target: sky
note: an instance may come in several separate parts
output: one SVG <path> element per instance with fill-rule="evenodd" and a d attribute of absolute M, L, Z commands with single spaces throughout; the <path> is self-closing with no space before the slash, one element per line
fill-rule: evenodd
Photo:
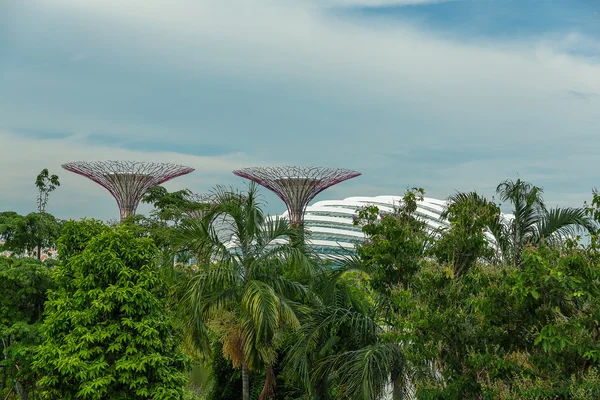
<path fill-rule="evenodd" d="M 36 210 L 34 178 L 43 167 L 60 176 L 61 187 L 52 194 L 47 210 L 62 218 L 117 218 L 116 203 L 102 187 L 60 168 L 66 161 L 123 159 L 172 162 L 195 167 L 195 172 L 164 184 L 170 191 L 186 188 L 198 193 L 208 192 L 218 183 L 243 189 L 247 183 L 230 172 L 246 166 L 311 165 L 356 169 L 363 175 L 325 190 L 316 200 L 357 196 L 400 195 L 410 186 L 424 187 L 427 197 L 445 198 L 457 191 L 475 190 L 490 197 L 501 180 L 522 178 L 544 188 L 549 206 L 581 206 L 600 182 L 600 2 L 596 0 L 190 0 L 0 0 L 0 209 L 27 213 Z M 280 200 L 263 189 L 267 212 L 280 213 L 285 209 Z"/>

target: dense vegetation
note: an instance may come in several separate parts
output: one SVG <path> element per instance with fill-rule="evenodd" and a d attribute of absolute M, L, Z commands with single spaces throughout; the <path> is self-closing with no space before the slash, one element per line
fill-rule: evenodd
<path fill-rule="evenodd" d="M 355 221 L 368 239 L 356 247 L 356 255 L 336 263 L 318 258 L 302 240 L 308 236 L 281 219 L 267 220 L 255 185 L 243 192 L 217 187 L 209 204 L 197 203 L 187 190 L 171 193 L 157 186 L 143 198 L 155 208 L 149 216 L 136 216 L 116 225 L 92 220 L 60 222 L 46 211 L 49 194 L 59 186 L 58 178 L 44 170 L 35 182 L 39 190 L 38 211 L 25 217 L 9 211 L 0 213 L 0 237 L 13 256 L 0 257 L 0 336 L 3 359 L 0 371 L 0 398 L 11 399 L 228 399 L 585 399 L 600 398 L 600 247 L 598 240 L 600 197 L 594 191 L 591 203 L 583 208 L 546 208 L 542 189 L 521 180 L 501 182 L 497 195 L 515 217 L 502 218 L 499 205 L 474 192 L 454 194 L 445 214 L 450 226 L 434 231 L 418 216 L 417 204 L 424 190 L 410 189 L 394 213 L 382 213 L 375 205 L 358 210 Z M 59 259 L 40 261 L 42 250 L 57 246 Z M 226 245 L 233 237 L 236 247 Z"/>

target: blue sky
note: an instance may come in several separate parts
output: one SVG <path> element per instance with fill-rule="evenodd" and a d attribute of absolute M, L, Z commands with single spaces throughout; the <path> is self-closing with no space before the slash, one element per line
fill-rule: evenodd
<path fill-rule="evenodd" d="M 401 194 L 407 186 L 422 186 L 431 197 L 445 198 L 456 190 L 477 190 L 490 196 L 501 179 L 521 177 L 545 188 L 547 201 L 553 205 L 581 205 L 598 183 L 597 167 L 600 151 L 600 2 L 593 0 L 463 0 L 440 1 L 404 0 L 234 0 L 227 2 L 196 0 L 47 0 L 35 3 L 10 0 L 0 3 L 0 169 L 0 208 L 28 212 L 35 208 L 34 177 L 44 166 L 61 176 L 62 186 L 51 197 L 50 210 L 63 218 L 88 216 L 107 219 L 117 216 L 115 203 L 101 187 L 60 169 L 63 162 L 81 159 L 132 159 L 180 162 L 197 168 L 194 173 L 166 184 L 169 189 L 189 188 L 202 193 L 217 184 L 245 185 L 230 170 L 251 165 L 310 164 L 357 169 L 364 175 L 320 194 L 320 199 L 360 195 Z M 269 212 L 284 211 L 279 200 L 265 192 Z"/>
<path fill-rule="evenodd" d="M 459 38 L 476 38 L 497 40 L 502 39 L 528 39 L 553 35 L 559 36 L 565 32 L 576 33 L 592 36 L 597 39 L 600 35 L 600 6 L 596 0 L 451 0 L 434 3 L 409 6 L 393 5 L 374 7 L 353 7 L 347 11 L 361 17 L 381 17 L 393 21 L 400 21 L 417 23 L 430 30 L 440 32 Z"/>

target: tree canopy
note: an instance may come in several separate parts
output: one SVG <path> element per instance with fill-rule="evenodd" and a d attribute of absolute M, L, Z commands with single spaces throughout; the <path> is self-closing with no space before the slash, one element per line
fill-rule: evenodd
<path fill-rule="evenodd" d="M 0 347 L 2 351 L 0 376 L 2 380 L 0 390 L 0 395 L 4 398 L 11 393 L 17 394 L 20 399 L 27 399 L 29 394 L 34 391 L 36 386 L 37 376 L 32 369 L 32 359 L 35 352 L 43 340 L 43 336 L 40 328 L 46 295 L 46 291 L 52 287 L 50 269 L 38 260 L 29 258 L 17 259 L 5 257 L 0 257 L 0 321 Z"/>
<path fill-rule="evenodd" d="M 185 379 L 185 358 L 180 351 L 180 335 L 166 308 L 164 299 L 166 288 L 158 276 L 157 249 L 150 239 L 136 237 L 124 227 L 111 230 L 94 221 L 68 222 L 64 234 L 59 241 L 60 263 L 52 273 L 57 287 L 49 292 L 43 329 L 45 340 L 37 352 L 34 367 L 42 376 L 39 383 L 45 394 L 63 399 L 183 399 Z"/>
<path fill-rule="evenodd" d="M 48 213 L 39 213 L 35 212 L 23 216 L 13 212 L 5 212 L 0 214 L 0 236 L 4 242 L 0 249 L 20 255 L 27 253 L 36 253 L 38 258 L 41 258 L 42 250 L 55 246 L 57 239 L 59 238 L 62 227 L 62 222 L 58 220 L 52 215 Z"/>

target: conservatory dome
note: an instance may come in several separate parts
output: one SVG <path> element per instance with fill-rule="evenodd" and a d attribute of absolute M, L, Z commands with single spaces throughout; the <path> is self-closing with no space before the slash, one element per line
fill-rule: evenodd
<path fill-rule="evenodd" d="M 307 235 L 306 240 L 319 255 L 329 258 L 336 258 L 354 253 L 355 245 L 364 241 L 365 237 L 360 226 L 354 226 L 353 221 L 357 214 L 357 210 L 365 206 L 376 205 L 381 213 L 391 213 L 402 203 L 402 196 L 383 195 L 374 197 L 349 197 L 342 200 L 330 200 L 318 201 L 306 208 L 304 219 L 304 223 Z M 445 210 L 447 201 L 425 197 L 422 201 L 418 201 L 416 214 L 425 221 L 428 227 L 433 231 L 441 227 L 448 226 L 448 221 L 441 219 L 441 213 Z M 280 216 L 287 219 L 287 211 Z"/>

